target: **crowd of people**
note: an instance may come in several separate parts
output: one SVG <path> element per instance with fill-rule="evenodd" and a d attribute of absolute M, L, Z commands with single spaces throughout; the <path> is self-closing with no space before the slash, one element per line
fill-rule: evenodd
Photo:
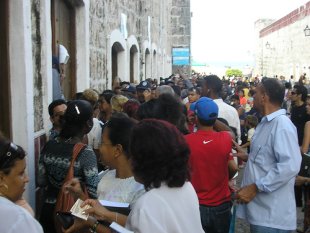
<path fill-rule="evenodd" d="M 25 172 L 25 152 L 18 146 L 4 138 L 0 137 L 0 217 L 17 215 L 21 219 L 19 224 L 6 223 L 0 225 L 0 232 L 18 232 L 29 228 L 33 232 L 57 232 L 54 214 L 58 194 L 63 186 L 74 198 L 84 200 L 82 206 L 89 205 L 89 209 L 85 210 L 90 216 L 86 221 L 77 217 L 68 229 L 61 229 L 66 233 L 90 230 L 94 232 L 112 232 L 107 223 L 116 223 L 135 233 L 144 232 L 196 232 L 228 232 L 233 220 L 231 212 L 233 201 L 237 206 L 237 216 L 249 221 L 251 232 L 290 232 L 296 229 L 296 207 L 304 207 L 305 219 L 303 233 L 310 225 L 309 177 L 300 173 L 302 158 L 309 156 L 310 133 L 310 100 L 305 78 L 296 84 L 281 78 L 220 78 L 215 75 L 204 75 L 192 74 L 190 78 L 175 74 L 167 78 L 142 80 L 138 85 L 117 79 L 111 90 L 105 90 L 101 93 L 93 89 L 87 89 L 79 93 L 71 100 L 55 99 L 48 107 L 52 127 L 49 138 L 40 155 L 37 183 L 44 191 L 42 207 L 38 223 L 31 215 L 20 203 L 28 178 Z M 130 214 L 125 215 L 101 206 L 99 200 L 130 203 Z M 64 183 L 76 143 L 84 145 L 74 162 L 74 179 Z M 245 169 L 240 189 L 236 187 L 236 175 L 240 169 Z M 84 186 L 88 194 L 83 193 Z"/>

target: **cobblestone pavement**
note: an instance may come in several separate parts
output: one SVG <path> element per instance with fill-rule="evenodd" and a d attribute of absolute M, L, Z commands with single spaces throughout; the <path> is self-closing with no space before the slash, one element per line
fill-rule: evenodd
<path fill-rule="evenodd" d="M 249 226 L 249 224 L 243 220 L 241 219 L 236 219 L 235 232 L 236 233 L 250 233 Z M 297 208 L 297 228 L 302 228 L 303 224 L 303 213 L 301 209 L 302 208 Z M 243 169 L 240 169 L 239 176 L 238 174 L 237 181 L 237 187 L 240 187 L 241 182 L 243 173 Z M 295 231 L 293 231 L 293 233 L 297 232 Z"/>

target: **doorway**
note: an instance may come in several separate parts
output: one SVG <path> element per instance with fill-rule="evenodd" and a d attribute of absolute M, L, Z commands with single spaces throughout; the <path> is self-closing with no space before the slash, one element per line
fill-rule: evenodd
<path fill-rule="evenodd" d="M 65 77 L 62 82 L 62 87 L 64 95 L 67 100 L 71 99 L 75 96 L 76 90 L 76 42 L 75 19 L 75 9 L 68 0 L 52 0 L 51 3 L 52 42 L 52 52 L 54 56 L 59 56 L 59 44 L 63 45 L 67 50 L 70 56 L 68 61 L 65 66 L 65 70 L 64 71 Z"/>
<path fill-rule="evenodd" d="M 0 52 L 1 56 L 0 69 L 0 91 L 1 95 L 0 102 L 0 130 L 6 138 L 11 138 L 11 101 L 10 103 L 11 97 L 10 86 L 9 63 L 9 53 L 8 49 L 9 47 L 8 30 L 8 26 L 9 22 L 8 21 L 9 17 L 8 8 L 8 0 L 0 1 L 0 29 L 3 34 L 0 38 Z"/>

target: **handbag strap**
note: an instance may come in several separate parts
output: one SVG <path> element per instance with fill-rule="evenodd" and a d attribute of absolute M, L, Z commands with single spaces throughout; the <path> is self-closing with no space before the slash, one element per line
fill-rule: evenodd
<path fill-rule="evenodd" d="M 65 182 L 73 178 L 73 169 L 74 163 L 77 157 L 81 151 L 82 149 L 86 147 L 86 144 L 82 143 L 76 143 L 73 148 L 72 158 L 70 164 L 67 175 L 66 174 Z"/>

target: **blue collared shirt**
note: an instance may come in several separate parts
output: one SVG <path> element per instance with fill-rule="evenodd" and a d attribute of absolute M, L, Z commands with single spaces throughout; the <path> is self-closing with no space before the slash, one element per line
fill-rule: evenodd
<path fill-rule="evenodd" d="M 243 176 L 242 187 L 255 183 L 260 191 L 252 201 L 245 205 L 238 205 L 237 216 L 246 219 L 250 224 L 286 230 L 291 230 L 296 229 L 296 208 L 294 192 L 294 188 L 295 178 L 300 169 L 301 159 L 300 149 L 298 145 L 297 132 L 296 128 L 287 116 L 285 110 L 281 109 L 262 118 L 261 122 L 257 127 L 251 142 L 251 149 L 246 167 Z"/>

